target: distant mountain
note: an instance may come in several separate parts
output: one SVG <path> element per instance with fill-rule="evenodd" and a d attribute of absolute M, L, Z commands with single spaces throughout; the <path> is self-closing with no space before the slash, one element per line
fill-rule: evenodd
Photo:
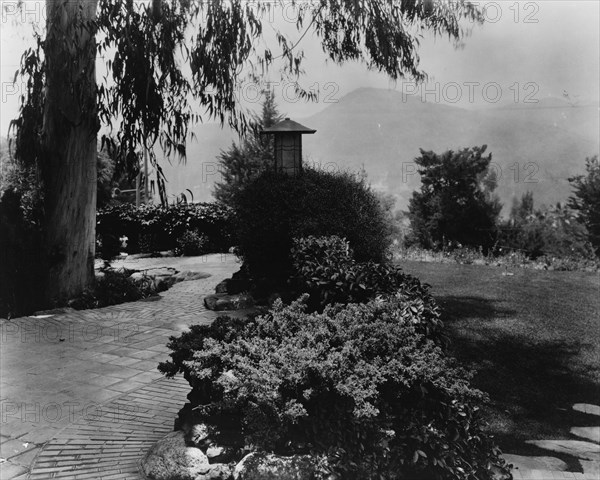
<path fill-rule="evenodd" d="M 308 118 L 295 120 L 318 131 L 314 135 L 303 135 L 304 162 L 321 164 L 324 168 L 357 170 L 364 166 L 374 187 L 395 194 L 398 208 L 406 209 L 411 193 L 421 184 L 412 159 L 419 155 L 419 148 L 441 152 L 445 150 L 487 144 L 495 168 L 500 178 L 497 192 L 505 206 L 505 212 L 509 209 L 513 198 L 529 190 L 533 192 L 536 205 L 566 201 L 571 192 L 567 177 L 583 172 L 585 158 L 599 153 L 599 105 L 572 104 L 561 98 L 545 98 L 536 103 L 522 103 L 479 109 L 466 109 L 441 104 L 421 102 L 421 98 L 383 89 L 360 88 L 343 97 L 320 112 Z M 217 158 L 221 150 L 229 147 L 239 137 L 228 128 L 222 130 L 217 124 L 203 124 L 194 129 L 198 140 L 188 143 L 188 159 L 186 165 L 162 163 L 168 182 L 167 188 L 170 195 L 177 195 L 190 188 L 196 201 L 211 201 L 214 182 L 219 179 Z"/>
<path fill-rule="evenodd" d="M 360 87 L 312 117 L 295 120 L 317 130 L 316 134 L 303 136 L 304 162 L 320 164 L 323 168 L 359 170 L 363 165 L 374 187 L 395 194 L 399 208 L 406 208 L 413 190 L 419 187 L 420 181 L 413 160 L 419 153 L 419 148 L 441 152 L 447 150 L 486 144 L 492 155 L 493 167 L 499 175 L 498 193 L 507 212 L 514 198 L 531 189 L 537 205 L 564 202 L 571 192 L 567 178 L 583 171 L 585 157 L 597 154 L 599 150 L 599 128 L 598 105 L 572 105 L 561 98 L 548 98 L 535 103 L 525 103 L 476 110 L 420 101 L 420 97 L 404 95 L 395 91 Z M 229 130 L 222 130 L 213 123 L 197 129 L 198 142 L 188 146 L 188 164 L 182 167 L 165 168 L 169 182 L 169 192 L 176 194 L 190 187 L 196 200 L 209 201 L 214 180 L 218 178 L 216 157 L 221 149 L 228 147 L 238 137 Z"/>
<path fill-rule="evenodd" d="M 334 162 L 342 168 L 358 169 L 363 164 L 374 186 L 397 195 L 399 207 L 406 208 L 413 190 L 419 187 L 420 181 L 413 160 L 419 153 L 419 148 L 441 152 L 447 150 L 486 144 L 492 155 L 493 166 L 499 175 L 498 193 L 506 208 L 510 208 L 512 198 L 531 189 L 537 204 L 562 202 L 571 194 L 567 178 L 582 171 L 585 157 L 598 153 L 598 106 L 574 107 L 561 100 L 518 105 L 509 107 L 471 110 L 438 104 L 421 102 L 420 97 L 407 96 L 395 91 L 364 88 L 355 91 L 342 98 L 340 102 L 307 119 L 303 124 L 318 130 L 315 135 L 305 137 L 304 148 L 307 157 L 317 163 Z"/>

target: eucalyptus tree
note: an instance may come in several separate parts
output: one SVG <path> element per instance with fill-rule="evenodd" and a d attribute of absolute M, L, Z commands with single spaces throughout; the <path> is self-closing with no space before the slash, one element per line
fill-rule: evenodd
<path fill-rule="evenodd" d="M 324 0 L 305 1 L 283 0 L 201 0 L 47 0 L 45 33 L 37 34 L 37 46 L 23 53 L 20 71 L 27 86 L 18 119 L 12 124 L 18 160 L 39 166 L 44 190 L 44 242 L 47 261 L 46 297 L 61 301 L 78 294 L 94 280 L 96 165 L 98 133 L 102 124 L 109 125 L 126 161 L 138 166 L 141 152 L 146 149 L 159 177 L 162 172 L 153 151 L 159 146 L 168 158 L 185 157 L 189 125 L 196 121 L 214 119 L 242 131 L 248 123 L 235 95 L 240 82 L 277 68 L 281 75 L 297 81 L 303 71 L 304 52 L 300 41 L 309 30 L 318 38 L 327 57 L 334 62 L 362 61 L 368 68 L 386 73 L 393 80 L 408 76 L 421 81 L 426 75 L 419 67 L 418 44 L 426 32 L 459 42 L 472 23 L 483 23 L 482 13 L 472 4 L 460 1 Z M 290 29 L 264 28 L 270 9 L 293 6 L 296 12 L 294 35 L 285 32 Z M 106 75 L 98 81 L 96 77 L 96 57 L 104 59 Z M 298 92 L 306 98 L 312 95 L 298 83 Z"/>

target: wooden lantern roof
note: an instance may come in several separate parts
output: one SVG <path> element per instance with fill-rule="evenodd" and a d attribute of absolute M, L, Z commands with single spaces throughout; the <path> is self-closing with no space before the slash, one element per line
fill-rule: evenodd
<path fill-rule="evenodd" d="M 306 127 L 294 121 L 289 118 L 285 118 L 284 120 L 270 127 L 265 128 L 261 130 L 261 134 L 293 133 L 304 134 L 314 134 L 316 130 Z"/>

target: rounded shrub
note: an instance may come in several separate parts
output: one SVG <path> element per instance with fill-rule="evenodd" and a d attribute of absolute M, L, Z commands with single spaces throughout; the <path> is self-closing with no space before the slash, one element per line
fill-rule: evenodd
<path fill-rule="evenodd" d="M 414 316 L 406 315 L 401 298 L 387 297 L 366 303 L 330 306 L 322 313 L 306 313 L 303 299 L 284 307 L 280 300 L 268 314 L 245 320 L 222 317 L 209 326 L 194 326 L 180 337 L 171 339 L 172 361 L 160 365 L 159 369 L 170 377 L 181 371 L 193 387 L 189 408 L 180 413 L 179 425 L 204 423 L 211 429 L 237 431 L 241 439 L 242 451 L 259 450 L 285 455 L 304 453 L 327 457 L 330 471 L 344 478 L 377 479 L 492 479 L 494 470 L 507 471 L 497 449 L 483 431 L 478 409 L 485 395 L 469 386 L 469 373 L 458 367 L 432 341 L 415 329 Z"/>
<path fill-rule="evenodd" d="M 363 178 L 347 172 L 332 173 L 308 168 L 303 171 L 301 175 L 295 176 L 269 171 L 262 174 L 242 189 L 234 198 L 236 216 L 237 238 L 240 253 L 254 279 L 259 281 L 266 279 L 276 283 L 284 282 L 291 274 L 291 262 L 290 253 L 295 237 L 336 235 L 347 239 L 354 252 L 356 260 L 380 262 L 385 260 L 390 240 L 390 228 L 380 201 Z"/>

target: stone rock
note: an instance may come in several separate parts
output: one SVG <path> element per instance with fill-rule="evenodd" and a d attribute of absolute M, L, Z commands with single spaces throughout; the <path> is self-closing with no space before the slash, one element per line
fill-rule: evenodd
<path fill-rule="evenodd" d="M 232 467 L 226 464 L 220 463 L 211 464 L 209 472 L 201 477 L 194 480 L 230 480 L 232 473 Z"/>
<path fill-rule="evenodd" d="M 188 432 L 185 432 L 185 437 L 186 441 L 200 448 L 205 448 L 209 446 L 210 442 L 209 437 L 210 433 L 208 427 L 204 424 L 195 424 L 190 428 Z"/>
<path fill-rule="evenodd" d="M 151 268 L 147 270 L 146 271 L 147 275 L 155 277 L 158 276 L 172 276 L 176 274 L 177 270 L 173 268 L 169 267 L 159 267 L 155 268 Z"/>
<path fill-rule="evenodd" d="M 216 285 L 215 289 L 215 293 L 218 294 L 224 294 L 228 293 L 227 286 L 228 279 L 225 279 Z"/>
<path fill-rule="evenodd" d="M 587 427 L 573 427 L 570 429 L 570 433 L 578 437 L 598 443 L 600 443 L 600 426 L 591 426 Z"/>
<path fill-rule="evenodd" d="M 246 279 L 242 277 L 243 278 L 232 278 L 226 279 L 219 283 L 215 288 L 215 293 L 220 294 L 228 294 L 233 295 L 241 293 L 248 290 L 250 287 L 249 283 Z"/>
<path fill-rule="evenodd" d="M 155 289 L 159 291 L 163 291 L 169 289 L 172 285 L 176 283 L 174 276 L 169 274 L 170 275 L 158 275 L 153 277 L 153 281 Z"/>
<path fill-rule="evenodd" d="M 144 272 L 135 272 L 129 276 L 129 279 L 137 283 L 148 277 Z"/>
<path fill-rule="evenodd" d="M 214 468 L 209 463 L 205 454 L 198 448 L 186 446 L 183 432 L 179 431 L 170 433 L 153 445 L 142 460 L 141 465 L 142 472 L 148 479 L 155 480 L 198 480 L 211 477 L 205 477 Z"/>
<path fill-rule="evenodd" d="M 600 406 L 592 404 L 578 403 L 572 406 L 573 410 L 592 415 L 599 416 L 600 416 Z"/>
<path fill-rule="evenodd" d="M 298 455 L 287 457 L 269 454 L 253 452 L 245 456 L 236 466 L 233 472 L 233 478 L 236 480 L 312 480 L 315 476 L 317 472 L 317 466 L 315 458 L 309 455 Z"/>
<path fill-rule="evenodd" d="M 254 306 L 254 300 L 250 295 L 244 294 L 233 295 L 219 294 L 213 294 L 215 295 L 210 295 L 204 298 L 204 303 L 207 309 L 215 311 L 236 310 L 247 309 Z"/>
<path fill-rule="evenodd" d="M 185 270 L 187 271 L 182 271 L 172 276 L 176 283 L 184 281 L 189 281 L 198 280 L 210 277 L 210 274 L 202 272 L 196 272 Z"/>
<path fill-rule="evenodd" d="M 205 453 L 209 460 L 219 456 L 223 454 L 224 450 L 224 448 L 219 446 L 212 446 L 207 449 Z"/>
<path fill-rule="evenodd" d="M 600 445 L 594 443 L 577 440 L 529 440 L 525 442 L 553 452 L 569 455 L 583 460 L 600 461 Z"/>
<path fill-rule="evenodd" d="M 582 460 L 578 460 L 581 466 L 584 474 L 591 475 L 595 478 L 600 478 L 600 462 L 596 461 Z"/>
<path fill-rule="evenodd" d="M 205 452 L 211 464 L 215 464 L 219 463 L 228 464 L 232 462 L 236 462 L 241 457 L 240 448 L 232 448 L 227 446 L 223 446 L 215 444 L 212 444 Z"/>
<path fill-rule="evenodd" d="M 512 464 L 515 469 L 520 470 L 541 470 L 562 471 L 566 471 L 568 466 L 565 462 L 556 457 L 542 456 L 526 456 L 511 454 L 502 454 L 507 463 Z"/>

